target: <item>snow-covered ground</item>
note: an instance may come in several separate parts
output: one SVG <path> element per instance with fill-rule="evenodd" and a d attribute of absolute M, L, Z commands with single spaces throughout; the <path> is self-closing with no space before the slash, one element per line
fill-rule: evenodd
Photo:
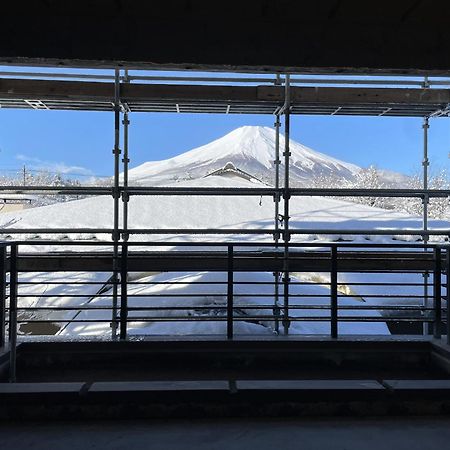
<path fill-rule="evenodd" d="M 142 228 L 153 229 L 176 228 L 269 229 L 274 228 L 274 202 L 272 197 L 246 196 L 178 196 L 132 196 L 129 203 L 129 228 Z M 421 229 L 423 220 L 419 217 L 413 217 L 406 214 L 324 197 L 293 197 L 290 201 L 291 229 L 353 229 L 357 230 L 382 229 Z M 0 227 L 3 237 L 8 236 L 8 228 L 28 229 L 33 228 L 72 228 L 73 230 L 85 228 L 111 228 L 113 219 L 113 201 L 111 197 L 99 196 L 80 200 L 9 213 L 0 215 Z M 226 178 L 218 176 L 209 177 L 176 183 L 176 187 L 190 187 L 194 186 L 207 187 L 265 187 L 261 184 L 237 178 Z M 448 228 L 449 223 L 445 221 L 431 220 L 429 224 L 433 229 Z M 76 233 L 69 236 L 73 238 L 88 238 L 109 239 L 108 235 L 77 235 Z M 26 238 L 61 238 L 55 234 L 32 235 L 24 233 Z M 302 240 L 316 239 L 320 233 L 303 237 Z M 191 236 L 184 236 L 180 239 L 196 239 Z M 120 210 L 120 223 L 122 225 L 122 210 Z M 341 237 L 338 232 L 334 239 Z M 167 240 L 168 236 L 163 236 L 162 240 Z M 144 239 L 139 235 L 138 240 Z"/>

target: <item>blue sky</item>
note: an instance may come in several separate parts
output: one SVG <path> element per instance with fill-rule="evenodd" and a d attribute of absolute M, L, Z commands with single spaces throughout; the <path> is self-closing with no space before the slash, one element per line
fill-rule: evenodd
<path fill-rule="evenodd" d="M 112 113 L 20 110 L 0 109 L 0 173 L 14 172 L 24 164 L 31 169 L 45 169 L 70 173 L 74 176 L 83 175 L 110 176 L 113 170 L 112 152 L 114 119 Z M 294 116 L 292 120 L 291 133 L 292 138 L 316 150 L 364 167 L 373 164 L 379 167 L 409 174 L 420 170 L 422 155 L 422 120 L 409 118 L 361 117 Z M 220 137 L 237 127 L 245 125 L 256 125 L 273 126 L 273 117 L 252 115 L 214 115 L 154 114 L 136 113 L 130 115 L 130 146 L 131 168 L 146 161 L 163 159 L 171 157 Z M 439 118 L 430 120 L 429 143 L 430 160 L 435 169 L 450 168 L 450 118 Z"/>

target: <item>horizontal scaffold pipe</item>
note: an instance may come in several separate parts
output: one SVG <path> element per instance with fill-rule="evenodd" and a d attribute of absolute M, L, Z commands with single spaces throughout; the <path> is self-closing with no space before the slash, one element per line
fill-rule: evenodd
<path fill-rule="evenodd" d="M 424 189 L 363 189 L 341 188 L 289 188 L 288 193 L 292 196 L 328 196 L 351 197 L 410 197 L 423 198 L 425 195 L 430 198 L 443 198 L 450 197 L 450 190 Z M 286 193 L 286 189 L 277 189 L 272 187 L 256 188 L 237 188 L 203 187 L 142 187 L 128 187 L 126 192 L 130 195 L 180 195 L 227 196 L 272 196 L 276 194 L 282 195 Z M 110 195 L 114 192 L 112 187 L 85 187 L 63 186 L 0 186 L 0 193 L 15 194 L 24 194 L 71 195 Z M 118 191 L 122 192 L 125 189 L 121 186 Z"/>
<path fill-rule="evenodd" d="M 416 197 L 420 198 L 424 196 L 440 198 L 450 197 L 450 190 L 446 189 L 441 190 L 435 189 L 368 189 L 336 188 L 291 188 L 289 193 L 293 196 L 326 196 L 365 197 Z"/>
<path fill-rule="evenodd" d="M 182 187 L 128 187 L 127 191 L 129 195 L 194 195 L 231 196 L 235 195 L 240 196 L 274 196 L 278 191 L 274 188 L 231 188 L 209 187 L 188 187 L 190 188 Z"/>
<path fill-rule="evenodd" d="M 16 228 L 0 228 L 0 235 L 25 234 L 104 234 L 112 234 L 113 230 L 112 228 L 53 228 L 22 228 L 24 229 Z"/>
<path fill-rule="evenodd" d="M 291 76 L 290 80 L 291 84 L 334 85 L 364 85 L 387 86 L 405 86 L 424 87 L 425 84 L 429 88 L 433 86 L 449 86 L 450 82 L 444 80 L 427 78 L 427 82 L 415 79 L 386 79 L 381 78 L 377 79 L 355 78 L 308 78 L 296 76 Z M 225 76 L 197 76 L 131 75 L 120 77 L 121 81 L 146 81 L 177 82 L 196 83 L 200 82 L 217 83 L 235 83 L 239 84 L 248 83 L 256 84 L 254 83 L 283 84 L 285 81 L 284 77 L 247 77 Z M 24 78 L 45 79 L 85 79 L 107 81 L 114 81 L 114 75 L 105 75 L 82 73 L 35 72 L 0 71 L 0 77 L 10 77 L 18 79 Z"/>
<path fill-rule="evenodd" d="M 290 229 L 288 234 L 295 235 L 305 235 L 314 234 L 335 236 L 336 235 L 391 235 L 414 236 L 450 236 L 450 229 L 434 229 L 430 230 L 412 229 L 405 229 L 400 229 L 300 229 Z M 127 229 L 128 234 L 141 235 L 145 234 L 154 235 L 184 235 L 186 234 L 195 235 L 271 235 L 280 231 L 273 229 L 217 229 L 213 228 L 209 229 L 203 228 L 172 228 L 168 229 Z M 95 234 L 112 233 L 113 229 L 91 228 L 5 228 L 0 228 L 0 235 L 26 234 Z M 124 229 L 119 229 L 119 233 L 123 233 Z"/>
<path fill-rule="evenodd" d="M 32 194 L 41 195 L 45 194 L 50 195 L 91 195 L 95 196 L 100 195 L 111 195 L 113 191 L 113 187 L 97 187 L 93 186 L 91 187 L 71 186 L 0 186 L 0 193 L 13 194 Z"/>
<path fill-rule="evenodd" d="M 450 229 L 418 230 L 420 229 L 407 229 L 403 228 L 401 229 L 376 229 L 370 230 L 348 229 L 292 229 L 288 232 L 293 235 L 307 235 L 311 234 L 332 235 L 391 235 L 414 236 L 427 236 L 431 235 L 438 236 L 446 236 L 450 235 Z"/>
<path fill-rule="evenodd" d="M 273 234 L 277 231 L 273 229 L 185 229 L 181 228 L 177 229 L 128 229 L 126 233 L 133 234 L 154 234 L 158 235 L 169 234 L 209 234 L 226 235 L 230 234 L 257 235 L 264 235 Z M 85 234 L 83 233 L 95 234 L 112 233 L 113 229 L 89 228 L 52 228 L 0 228 L 0 235 L 17 234 Z M 123 233 L 124 229 L 118 229 L 119 233 Z"/>

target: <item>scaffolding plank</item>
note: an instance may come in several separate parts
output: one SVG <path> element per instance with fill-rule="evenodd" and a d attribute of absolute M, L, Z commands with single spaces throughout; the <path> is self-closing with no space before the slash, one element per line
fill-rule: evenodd
<path fill-rule="evenodd" d="M 147 112 L 213 113 L 256 114 L 272 114 L 284 101 L 284 87 L 270 85 L 244 86 L 184 84 L 123 83 L 120 88 L 121 92 L 121 101 L 127 104 L 132 111 Z M 450 89 L 336 87 L 311 87 L 291 86 L 292 114 L 354 115 L 425 116 L 446 108 L 450 103 Z M 39 80 L 35 79 L 10 79 L 0 79 L 0 107 L 61 110 L 112 111 L 114 102 L 114 84 L 109 82 Z"/>

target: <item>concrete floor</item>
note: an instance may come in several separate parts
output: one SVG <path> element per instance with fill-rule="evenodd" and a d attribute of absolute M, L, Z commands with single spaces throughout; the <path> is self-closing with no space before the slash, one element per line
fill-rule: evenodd
<path fill-rule="evenodd" d="M 386 419 L 359 419 L 285 420 L 281 419 L 245 420 L 177 421 L 163 422 L 159 421 L 75 422 L 35 423 L 28 422 L 14 423 L 0 423 L 0 438 L 1 448 L 18 450 L 27 449 L 75 449 L 86 450 L 90 449 L 125 450 L 151 449 L 166 450 L 178 449 L 189 450 L 219 450 L 223 449 L 242 450 L 280 449 L 337 450 L 402 450 L 445 449 L 450 448 L 450 418 L 399 418 L 393 417 Z"/>

